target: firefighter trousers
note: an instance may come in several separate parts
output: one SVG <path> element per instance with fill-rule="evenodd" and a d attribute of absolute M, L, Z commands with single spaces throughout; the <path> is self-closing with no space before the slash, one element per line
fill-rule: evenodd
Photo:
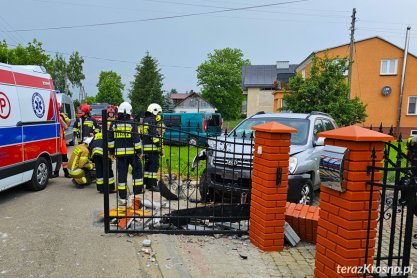
<path fill-rule="evenodd" d="M 157 187 L 157 174 L 159 166 L 159 152 L 157 151 L 149 151 L 144 153 L 145 155 L 144 179 L 144 183 L 147 189 L 153 188 Z"/>
<path fill-rule="evenodd" d="M 104 174 L 103 157 L 98 155 L 94 155 L 93 160 L 94 165 L 95 163 L 96 171 L 96 182 L 97 190 L 101 193 L 105 192 L 104 191 L 103 185 L 104 183 L 103 176 Z M 114 174 L 112 168 L 112 161 L 109 157 L 108 160 L 108 170 L 109 176 L 108 174 L 109 179 L 108 182 L 109 188 L 109 192 L 111 192 L 115 190 L 115 185 Z"/>
<path fill-rule="evenodd" d="M 134 194 L 138 194 L 142 193 L 143 189 L 142 163 L 141 162 L 137 155 L 131 155 L 127 156 L 119 156 L 116 158 L 117 178 L 117 186 L 120 199 L 127 199 L 127 178 L 129 166 L 130 164 L 132 167 L 132 180 L 133 190 Z"/>
<path fill-rule="evenodd" d="M 78 168 L 74 170 L 69 170 L 69 173 L 70 175 L 78 185 L 82 186 L 91 184 L 91 183 L 95 178 L 95 172 L 94 170 L 90 170 Z"/>

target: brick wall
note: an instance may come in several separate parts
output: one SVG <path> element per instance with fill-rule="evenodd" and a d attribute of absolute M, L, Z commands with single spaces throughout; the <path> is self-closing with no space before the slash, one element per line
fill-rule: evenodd
<path fill-rule="evenodd" d="M 287 202 L 286 206 L 286 210 L 285 221 L 288 222 L 300 238 L 301 240 L 312 243 L 316 242 L 317 231 L 317 227 L 319 216 L 320 207 L 291 203 Z"/>

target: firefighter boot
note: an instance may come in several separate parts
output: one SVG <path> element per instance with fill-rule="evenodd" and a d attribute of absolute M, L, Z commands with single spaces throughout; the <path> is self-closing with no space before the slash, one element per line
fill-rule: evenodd
<path fill-rule="evenodd" d="M 64 177 L 67 178 L 71 178 L 70 174 L 69 173 L 67 168 L 63 168 L 64 173 Z"/>

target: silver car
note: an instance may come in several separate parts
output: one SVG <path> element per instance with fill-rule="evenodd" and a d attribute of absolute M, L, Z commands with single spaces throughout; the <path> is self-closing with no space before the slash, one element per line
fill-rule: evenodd
<path fill-rule="evenodd" d="M 228 134 L 208 141 L 209 146 L 205 151 L 200 153 L 200 159 L 207 159 L 206 168 L 200 178 L 200 194 L 203 200 L 212 200 L 217 197 L 224 199 L 224 197 L 241 199 L 250 196 L 252 169 L 254 134 L 251 128 L 254 126 L 274 121 L 297 129 L 298 132 L 291 135 L 288 186 L 288 201 L 298 203 L 309 204 L 313 203 L 314 192 L 320 185 L 319 163 L 324 146 L 324 139 L 316 136 L 320 132 L 335 129 L 337 125 L 330 115 L 319 112 L 313 112 L 309 114 L 289 113 L 264 113 L 260 112 L 246 119 Z"/>

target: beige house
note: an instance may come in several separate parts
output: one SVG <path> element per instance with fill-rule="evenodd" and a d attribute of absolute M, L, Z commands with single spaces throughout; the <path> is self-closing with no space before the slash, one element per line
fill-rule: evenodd
<path fill-rule="evenodd" d="M 246 66 L 242 68 L 242 82 L 243 94 L 247 97 L 246 102 L 246 111 L 242 110 L 249 116 L 261 111 L 268 112 L 274 112 L 274 93 L 282 89 L 281 84 L 287 84 L 289 79 L 294 76 L 297 65 L 291 64 L 287 61 L 279 61 L 274 65 L 258 65 Z"/>

